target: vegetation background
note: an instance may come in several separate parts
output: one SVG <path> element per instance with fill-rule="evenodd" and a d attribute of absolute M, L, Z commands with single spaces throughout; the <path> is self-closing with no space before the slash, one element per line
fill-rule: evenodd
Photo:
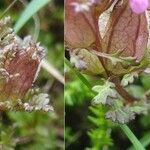
<path fill-rule="evenodd" d="M 132 145 L 130 141 L 125 134 L 128 131 L 123 131 L 118 124 L 111 121 L 105 119 L 105 109 L 102 105 L 92 106 L 91 102 L 92 102 L 93 94 L 78 77 L 75 71 L 67 66 L 69 65 L 65 65 L 65 74 L 66 78 L 65 91 L 65 95 L 66 125 L 65 139 L 66 143 L 66 150 L 135 150 Z M 146 150 L 150 150 L 150 112 L 146 115 L 136 116 L 135 120 L 131 121 L 128 125 L 134 134 L 140 141 Z M 141 74 L 138 79 L 135 79 L 134 83 L 128 86 L 126 89 L 136 97 L 145 92 L 150 90 L 150 76 L 145 74 Z M 87 78 L 91 85 L 95 85 L 102 84 L 99 77 L 92 78 L 89 76 L 83 76 Z M 66 51 L 66 56 L 69 60 L 69 54 Z M 135 141 L 132 142 L 136 143 Z M 139 149 L 141 148 L 136 148 Z"/>
<path fill-rule="evenodd" d="M 92 77 L 85 75 L 81 74 L 75 69 L 71 65 L 67 59 L 69 59 L 69 55 L 66 50 L 65 69 L 65 75 L 66 79 L 65 88 L 65 108 L 66 114 L 65 119 L 66 121 L 65 128 L 66 126 L 65 139 L 66 150 L 150 150 L 150 112 L 144 115 L 136 116 L 135 120 L 134 120 L 127 124 L 128 126 L 115 123 L 109 120 L 105 119 L 105 113 L 107 108 L 101 105 L 93 106 L 91 103 L 94 96 L 89 87 L 93 87 L 95 85 L 102 85 L 103 83 L 100 77 Z M 150 75 L 143 73 L 139 77 L 135 79 L 133 84 L 129 84 L 126 88 L 127 91 L 135 97 L 139 97 L 150 90 Z"/>
<path fill-rule="evenodd" d="M 39 76 L 35 84 L 36 87 L 40 87 L 40 90 L 49 93 L 51 99 L 51 103 L 54 107 L 55 111 L 50 113 L 38 112 L 0 112 L 0 150 L 64 150 L 64 106 L 63 85 L 44 69 L 41 69 Z M 118 125 L 104 118 L 105 107 L 99 106 L 91 106 L 91 101 L 93 97 L 92 93 L 88 89 L 66 65 L 65 67 L 66 81 L 65 90 L 66 120 L 65 118 L 66 126 L 65 134 L 66 148 L 68 150 L 134 150 L 129 140 L 118 126 Z M 62 0 L 51 0 L 47 5 L 43 7 L 37 12 L 40 20 L 40 31 L 38 39 L 45 48 L 46 46 L 47 52 L 46 59 L 63 74 L 64 67 L 63 66 L 64 62 L 63 58 L 64 54 L 64 36 L 63 32 L 64 8 L 63 9 L 64 1 Z M 137 116 L 135 120 L 129 123 L 128 125 L 133 132 L 141 142 L 145 146 L 147 150 L 150 149 L 150 114 L 143 116 Z M 128 86 L 128 89 L 132 94 L 137 96 L 146 91 L 150 90 L 150 76 L 143 74 L 137 79 L 136 79 L 133 85 Z M 5 16 L 12 16 L 12 27 L 16 24 L 25 8 L 20 1 L 24 2 L 28 2 L 27 7 L 31 2 L 31 0 L 18 0 L 12 8 L 8 10 Z M 23 37 L 29 34 L 34 35 L 34 28 L 35 28 L 33 19 L 30 19 L 21 29 L 18 34 Z M 12 0 L 0 0 L 0 16 L 12 2 Z M 93 78 L 86 76 L 92 85 L 101 84 L 101 83 L 98 77 Z"/>
<path fill-rule="evenodd" d="M 64 146 L 64 119 L 63 84 L 61 83 L 50 74 L 46 70 L 42 68 L 39 74 L 39 76 L 35 83 L 35 87 L 40 87 L 40 90 L 48 93 L 50 97 L 51 103 L 56 111 L 48 113 L 42 112 L 0 112 L 0 149 L 5 150 L 62 150 Z M 63 0 L 49 0 L 48 4 L 40 9 L 37 14 L 39 18 L 40 24 L 40 29 L 39 35 L 37 40 L 46 48 L 46 58 L 50 64 L 51 64 L 58 70 L 63 74 L 64 63 L 63 58 L 64 54 L 63 31 L 63 23 L 64 11 L 63 7 L 64 3 Z M 31 2 L 37 0 L 17 0 L 13 6 L 8 10 L 5 16 L 11 16 L 12 20 L 12 28 L 20 18 L 22 13 L 25 9 Z M 18 34 L 22 37 L 29 35 L 34 35 L 34 31 L 35 27 L 33 18 L 31 18 L 21 29 Z M 11 0 L 0 0 L 0 17 L 6 9 L 13 1 Z M 28 3 L 26 7 L 21 3 Z M 41 3 L 44 1 L 38 1 Z M 38 6 L 34 6 L 35 8 Z"/>

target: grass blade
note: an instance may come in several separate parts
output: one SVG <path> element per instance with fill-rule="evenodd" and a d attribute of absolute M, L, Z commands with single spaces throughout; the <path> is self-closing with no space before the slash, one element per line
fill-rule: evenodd
<path fill-rule="evenodd" d="M 26 8 L 21 15 L 18 20 L 14 27 L 14 31 L 17 32 L 21 29 L 30 18 L 44 6 L 50 2 L 52 0 L 32 0 L 27 6 Z"/>
<path fill-rule="evenodd" d="M 140 140 L 140 141 L 144 147 L 147 147 L 150 143 L 150 133 L 148 133 L 141 139 Z M 134 147 L 133 146 L 128 149 L 129 150 L 134 150 Z"/>
<path fill-rule="evenodd" d="M 93 94 L 95 92 L 93 91 L 92 90 L 92 86 L 88 81 L 77 69 L 73 68 L 72 64 L 65 58 L 65 63 L 77 76 L 88 88 Z"/>
<path fill-rule="evenodd" d="M 145 149 L 138 139 L 136 137 L 132 131 L 131 131 L 127 125 L 120 125 L 121 128 L 128 138 L 132 143 L 135 149 L 136 150 L 145 150 Z"/>

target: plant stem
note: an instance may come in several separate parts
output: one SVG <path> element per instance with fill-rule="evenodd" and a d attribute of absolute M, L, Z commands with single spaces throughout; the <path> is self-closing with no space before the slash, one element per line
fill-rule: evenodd
<path fill-rule="evenodd" d="M 145 134 L 147 135 L 143 135 L 145 136 L 141 138 L 140 141 L 143 146 L 146 147 L 150 144 L 150 133 Z M 127 149 L 128 150 L 134 150 L 134 147 L 133 146 Z"/>
<path fill-rule="evenodd" d="M 115 88 L 116 90 L 119 94 L 126 102 L 127 103 L 133 103 L 133 102 L 137 101 L 137 99 L 131 95 L 124 89 L 120 83 L 120 81 L 118 77 L 117 76 L 113 76 L 110 78 L 111 79 L 109 80 L 115 84 Z"/>
<path fill-rule="evenodd" d="M 46 60 L 43 60 L 42 64 L 40 65 L 49 73 L 56 79 L 63 84 L 65 84 L 65 80 L 63 76 L 58 69 L 54 67 L 51 63 Z"/>
<path fill-rule="evenodd" d="M 88 88 L 92 93 L 96 93 L 93 91 L 92 90 L 92 86 L 89 82 L 77 69 L 73 68 L 72 64 L 65 58 L 65 62 L 66 64 L 77 76 Z"/>
<path fill-rule="evenodd" d="M 136 150 L 145 150 L 145 148 L 143 146 L 133 133 L 129 128 L 128 126 L 124 124 L 125 125 L 119 125 L 120 127 L 126 135 L 128 138 L 132 143 L 135 149 Z"/>

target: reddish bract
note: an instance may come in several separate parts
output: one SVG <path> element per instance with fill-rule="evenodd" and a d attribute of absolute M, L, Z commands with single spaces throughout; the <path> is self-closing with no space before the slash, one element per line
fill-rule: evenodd
<path fill-rule="evenodd" d="M 74 5 L 75 3 L 80 5 L 80 2 L 76 0 L 65 0 L 65 37 L 66 45 L 72 48 L 76 48 L 80 47 L 85 48 L 89 47 L 94 43 L 96 39 L 94 34 L 95 34 L 93 30 L 94 28 L 92 16 L 90 12 L 77 12 L 75 7 L 79 7 Z"/>
<path fill-rule="evenodd" d="M 136 57 L 139 62 L 143 57 L 147 46 L 148 38 L 148 28 L 147 19 L 145 13 L 143 13 L 139 15 L 136 14 L 132 11 L 127 2 L 125 2 L 121 5 L 116 4 L 111 14 L 107 28 L 109 28 L 108 29 L 104 37 L 102 44 L 102 48 L 105 53 L 113 54 L 118 51 L 122 51 L 122 55 L 120 56 L 127 57 Z M 115 73 L 118 68 L 116 65 L 116 69 L 110 66 L 110 63 L 107 67 Z"/>

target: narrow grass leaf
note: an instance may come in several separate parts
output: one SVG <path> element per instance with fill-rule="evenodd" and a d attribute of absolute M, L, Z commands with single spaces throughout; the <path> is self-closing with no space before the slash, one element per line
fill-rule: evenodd
<path fill-rule="evenodd" d="M 144 147 L 147 147 L 150 143 L 150 133 L 147 133 L 144 137 L 140 139 L 140 141 Z M 128 149 L 129 150 L 134 150 L 134 147 L 133 146 Z"/>
<path fill-rule="evenodd" d="M 16 23 L 14 27 L 14 31 L 17 32 L 24 26 L 29 19 L 43 7 L 51 1 L 52 0 L 32 0 L 27 6 L 26 8 L 21 15 Z"/>
<path fill-rule="evenodd" d="M 133 145 L 135 150 L 145 150 L 145 149 L 138 139 L 136 137 L 132 131 L 131 131 L 127 125 L 119 125 L 120 127 L 126 135 L 130 141 L 131 141 Z"/>
<path fill-rule="evenodd" d="M 89 82 L 77 69 L 73 68 L 72 63 L 71 65 L 70 61 L 68 61 L 65 57 L 65 63 L 77 76 L 88 88 L 91 92 L 95 94 L 94 90 L 93 92 L 92 90 L 92 86 Z"/>

